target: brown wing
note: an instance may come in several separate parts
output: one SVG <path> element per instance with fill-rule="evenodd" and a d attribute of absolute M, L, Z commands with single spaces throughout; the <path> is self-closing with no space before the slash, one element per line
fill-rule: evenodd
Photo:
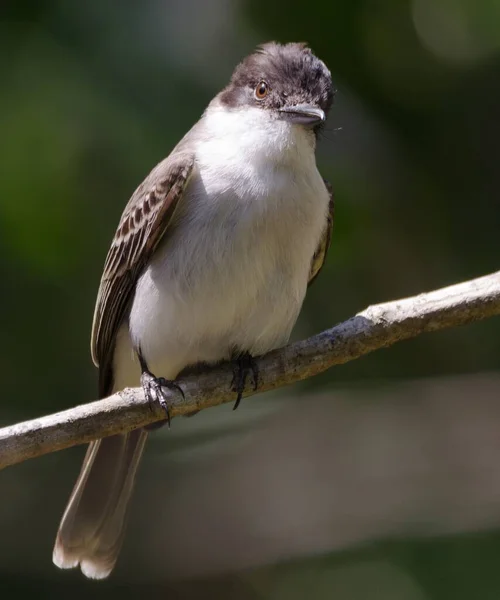
<path fill-rule="evenodd" d="M 330 183 L 327 180 L 323 179 L 330 197 L 328 214 L 323 234 L 319 244 L 312 258 L 308 284 L 309 286 L 314 281 L 322 268 L 324 264 L 328 250 L 330 246 L 334 220 L 334 197 L 332 187 Z"/>
<path fill-rule="evenodd" d="M 155 168 L 141 185 L 136 190 L 125 208 L 106 260 L 97 299 L 92 330 L 91 348 L 92 358 L 95 364 L 100 367 L 100 393 L 109 393 L 109 376 L 104 373 L 109 370 L 116 334 L 124 315 L 137 279 L 166 230 L 192 171 L 195 157 L 190 153 L 177 150 Z M 108 385 L 102 380 L 108 380 Z"/>

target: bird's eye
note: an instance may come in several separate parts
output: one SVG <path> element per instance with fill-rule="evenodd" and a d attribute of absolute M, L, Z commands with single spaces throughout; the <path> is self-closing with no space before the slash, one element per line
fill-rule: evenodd
<path fill-rule="evenodd" d="M 269 88 L 266 82 L 262 81 L 260 81 L 255 90 L 255 97 L 259 100 L 261 100 L 267 96 L 269 89 Z"/>

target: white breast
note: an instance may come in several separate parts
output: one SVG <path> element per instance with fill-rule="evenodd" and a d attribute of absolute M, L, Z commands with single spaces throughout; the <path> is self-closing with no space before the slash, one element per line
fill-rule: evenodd
<path fill-rule="evenodd" d="M 242 114 L 213 107 L 208 109 L 198 126 L 196 150 L 196 167 L 169 233 L 138 282 L 129 320 L 130 334 L 134 345 L 140 347 L 152 372 L 172 379 L 185 366 L 198 362 L 213 362 L 228 358 L 236 348 L 257 355 L 286 343 L 299 313 L 306 291 L 311 259 L 325 226 L 329 196 L 315 165 L 313 133 L 301 127 L 270 119 L 265 110 L 246 108 Z M 115 362 L 117 387 L 137 384 L 138 370 L 134 369 L 132 382 L 130 370 L 131 348 L 127 330 L 121 329 Z"/>

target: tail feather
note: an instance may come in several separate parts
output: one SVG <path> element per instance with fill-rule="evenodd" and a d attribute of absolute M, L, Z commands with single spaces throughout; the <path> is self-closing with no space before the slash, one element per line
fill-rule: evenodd
<path fill-rule="evenodd" d="M 53 561 L 59 568 L 73 568 L 80 565 L 82 571 L 87 577 L 100 579 L 108 576 L 115 564 L 123 539 L 129 501 L 133 487 L 135 476 L 147 437 L 147 432 L 141 429 L 95 441 L 90 444 L 78 478 L 61 521 L 57 535 L 53 553 Z"/>

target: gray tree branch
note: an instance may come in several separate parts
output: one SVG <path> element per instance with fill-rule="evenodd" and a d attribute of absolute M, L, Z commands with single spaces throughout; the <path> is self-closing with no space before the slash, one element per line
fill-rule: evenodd
<path fill-rule="evenodd" d="M 266 354 L 257 360 L 260 375 L 258 392 L 268 391 L 314 376 L 334 366 L 353 360 L 371 352 L 426 332 L 455 327 L 500 314 L 500 271 L 489 275 L 413 297 L 371 306 L 353 317 L 317 335 Z M 124 390 L 109 397 L 54 414 L 0 429 L 0 469 L 48 453 L 156 422 L 166 418 L 160 406 L 150 406 L 141 388 Z M 182 378 L 178 382 L 185 395 L 167 390 L 172 417 L 233 401 L 236 396 L 231 389 L 232 365 L 225 364 Z M 257 393 L 249 389 L 246 396 Z"/>

